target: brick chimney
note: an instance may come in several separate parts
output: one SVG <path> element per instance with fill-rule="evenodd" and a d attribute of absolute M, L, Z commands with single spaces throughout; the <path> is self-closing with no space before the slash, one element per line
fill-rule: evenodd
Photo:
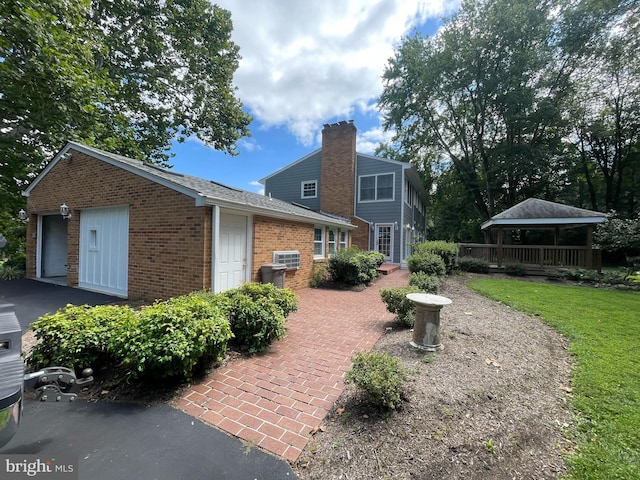
<path fill-rule="evenodd" d="M 336 214 L 349 218 L 354 216 L 355 175 L 356 161 L 356 134 L 357 130 L 352 120 L 329 124 L 325 124 L 322 133 L 321 162 L 320 193 L 321 211 Z"/>

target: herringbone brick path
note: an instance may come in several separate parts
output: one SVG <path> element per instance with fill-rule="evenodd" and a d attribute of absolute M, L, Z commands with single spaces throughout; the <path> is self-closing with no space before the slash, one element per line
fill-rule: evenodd
<path fill-rule="evenodd" d="M 180 399 L 179 406 L 182 410 L 233 435 L 256 444 L 262 448 L 292 462 L 297 459 L 310 438 L 312 429 L 319 426 L 344 389 L 343 374 L 351 368 L 350 359 L 356 351 L 369 351 L 384 332 L 384 324 L 394 318 L 387 311 L 379 296 L 379 288 L 403 286 L 408 285 L 408 271 L 400 270 L 384 276 L 373 285 L 361 292 L 356 292 L 307 288 L 296 291 L 298 299 L 298 311 L 291 314 L 287 321 L 288 333 L 284 339 L 274 343 L 266 353 L 238 360 L 213 372 L 200 383 L 191 387 Z"/>

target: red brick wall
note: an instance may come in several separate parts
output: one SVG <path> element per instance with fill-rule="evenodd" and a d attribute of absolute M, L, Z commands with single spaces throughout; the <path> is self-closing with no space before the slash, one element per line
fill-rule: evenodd
<path fill-rule="evenodd" d="M 86 208 L 129 205 L 129 265 L 128 276 L 129 298 L 150 300 L 172 296 L 211 286 L 211 207 L 196 207 L 194 199 L 134 174 L 73 150 L 71 160 L 60 160 L 33 189 L 27 202 L 31 220 L 28 225 L 27 242 L 27 276 L 36 277 L 37 214 L 57 212 L 61 204 L 66 203 L 70 208 L 73 216 L 68 222 L 68 284 L 75 285 L 78 281 L 78 268 L 79 230 L 81 209 Z"/>
<path fill-rule="evenodd" d="M 320 207 L 322 211 L 337 214 L 349 218 L 354 215 L 355 173 L 356 161 L 356 126 L 351 122 L 342 122 L 325 126 L 322 132 L 320 199 L 321 203 Z"/>
<path fill-rule="evenodd" d="M 262 282 L 260 267 L 265 264 L 273 263 L 273 251 L 299 250 L 301 257 L 300 269 L 295 270 L 287 270 L 285 277 L 285 287 L 293 290 L 308 287 L 312 274 L 314 261 L 313 256 L 314 225 L 310 224 L 272 218 L 256 215 L 253 220 L 254 224 L 253 249 L 253 262 L 251 280 L 257 282 Z"/>
<path fill-rule="evenodd" d="M 370 224 L 367 222 L 357 217 L 351 217 L 351 223 L 357 226 L 357 228 L 350 231 L 351 241 L 352 245 L 357 246 L 361 250 L 368 251 L 370 248 L 369 237 L 370 239 Z"/>

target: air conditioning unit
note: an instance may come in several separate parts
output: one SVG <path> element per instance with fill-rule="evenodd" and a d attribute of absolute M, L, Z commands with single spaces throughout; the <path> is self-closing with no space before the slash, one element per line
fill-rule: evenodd
<path fill-rule="evenodd" d="M 273 263 L 283 264 L 287 266 L 287 269 L 300 269 L 300 251 L 273 251 Z"/>

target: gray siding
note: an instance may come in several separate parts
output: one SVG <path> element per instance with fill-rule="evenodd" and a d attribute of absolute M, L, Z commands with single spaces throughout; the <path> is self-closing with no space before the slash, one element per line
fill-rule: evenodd
<path fill-rule="evenodd" d="M 398 229 L 393 228 L 393 255 L 392 262 L 399 263 L 402 249 L 401 240 L 401 213 L 404 182 L 403 165 L 396 162 L 388 161 L 369 156 L 357 154 L 356 175 L 356 215 L 374 224 L 384 223 L 389 224 L 398 224 Z M 394 173 L 394 195 L 393 200 L 388 200 L 363 202 L 359 200 L 360 177 L 370 175 L 381 174 Z M 375 242 L 375 235 L 372 235 L 372 242 Z M 375 248 L 374 243 L 369 248 Z"/>
<path fill-rule="evenodd" d="M 268 178 L 265 182 L 265 196 L 271 193 L 273 197 L 288 202 L 293 202 L 304 205 L 315 211 L 320 211 L 320 179 L 321 167 L 320 163 L 321 155 L 320 149 L 302 160 L 297 162 Z M 301 196 L 301 188 L 302 182 L 313 181 L 317 181 L 317 196 L 314 198 L 307 198 L 303 199 Z"/>

